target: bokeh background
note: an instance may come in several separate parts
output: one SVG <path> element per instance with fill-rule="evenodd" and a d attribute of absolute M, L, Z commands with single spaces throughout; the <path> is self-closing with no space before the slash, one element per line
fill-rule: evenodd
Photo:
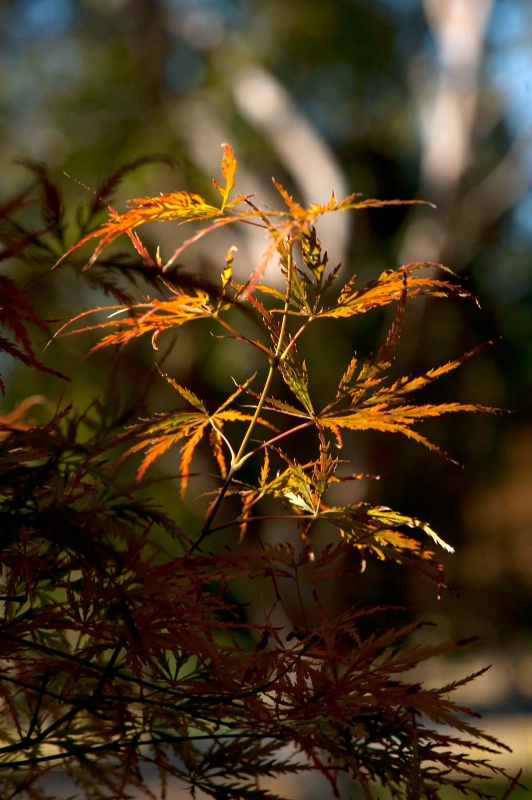
<path fill-rule="evenodd" d="M 170 155 L 175 163 L 143 166 L 127 177 L 116 194 L 115 205 L 122 210 L 125 198 L 181 189 L 210 193 L 210 177 L 218 176 L 222 142 L 231 142 L 240 161 L 238 192 L 255 192 L 260 203 L 277 205 L 270 179 L 273 174 L 302 202 L 325 201 L 334 187 L 338 197 L 354 191 L 380 198 L 423 198 L 436 204 L 436 210 L 421 206 L 337 216 L 319 227 L 332 263 L 342 261 L 344 272 L 368 281 L 383 269 L 422 259 L 450 265 L 480 302 L 412 302 L 398 356 L 400 370 L 412 373 L 440 364 L 490 339 L 496 344 L 433 389 L 427 400 L 477 402 L 512 410 L 511 415 L 449 416 L 431 425 L 431 438 L 465 465 L 462 470 L 415 444 L 389 436 L 359 436 L 349 441 L 358 471 L 381 475 L 381 481 L 362 486 L 363 496 L 428 520 L 458 551 L 446 560 L 446 575 L 459 594 L 437 598 L 434 587 L 417 578 L 380 571 L 362 585 L 345 586 L 344 602 L 395 600 L 410 605 L 415 615 L 438 622 L 438 637 L 481 636 L 465 668 L 494 663 L 490 672 L 469 690 L 467 700 L 500 721 L 519 713 L 519 747 L 532 740 L 532 646 L 532 421 L 529 410 L 532 387 L 532 5 L 526 0 L 240 0 L 3 0 L 0 6 L 0 190 L 4 199 L 28 185 L 28 174 L 15 159 L 31 159 L 47 165 L 73 211 L 87 200 L 87 189 L 125 161 L 155 153 Z M 32 287 L 36 303 L 45 316 L 60 322 L 99 302 L 68 266 L 60 275 L 7 263 L 3 267 Z M 229 374 L 239 379 L 250 363 L 184 331 L 172 363 L 182 378 L 224 394 Z M 376 312 L 355 329 L 325 330 L 329 356 L 321 355 L 319 334 L 311 343 L 316 392 L 325 391 L 354 350 L 370 354 L 382 340 L 388 318 Z M 218 275 L 228 244 L 238 244 L 237 268 L 246 279 L 264 241 L 232 231 L 191 250 L 186 267 Z M 103 379 L 99 360 L 79 365 L 88 341 L 69 341 L 44 355 L 67 371 L 77 365 L 76 402 L 95 394 Z M 27 373 L 6 363 L 2 372 L 9 381 L 4 407 L 44 386 L 30 385 Z M 148 345 L 132 350 L 123 367 L 122 381 L 133 388 L 154 356 Z M 158 226 L 151 235 L 169 254 L 175 241 L 176 227 Z M 464 663 L 431 667 L 447 677 L 463 673 Z M 48 378 L 46 392 L 58 397 L 61 390 Z"/>

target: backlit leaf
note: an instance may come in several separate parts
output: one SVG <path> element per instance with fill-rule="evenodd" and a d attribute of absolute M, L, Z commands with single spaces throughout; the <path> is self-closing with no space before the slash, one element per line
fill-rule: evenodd
<path fill-rule="evenodd" d="M 305 209 L 295 201 L 293 199 L 280 183 L 274 178 L 271 179 L 275 187 L 285 202 L 287 206 L 294 215 L 300 215 L 305 214 Z"/>
<path fill-rule="evenodd" d="M 423 269 L 432 269 L 441 265 L 425 262 L 406 265 L 397 270 L 384 271 L 376 280 L 370 282 L 359 290 L 355 289 L 355 278 L 351 278 L 344 286 L 338 298 L 337 305 L 320 311 L 319 315 L 337 318 L 353 316 L 396 301 L 401 301 L 405 292 L 408 298 L 417 296 L 446 297 L 450 296 L 461 297 L 470 297 L 470 293 L 450 281 L 433 278 L 425 278 L 413 273 Z M 408 274 L 408 284 L 405 291 L 405 274 Z"/>
<path fill-rule="evenodd" d="M 400 514 L 386 507 L 377 507 L 368 509 L 368 515 L 383 521 L 387 524 L 400 525 L 405 525 L 414 529 L 420 529 L 432 538 L 436 543 L 449 552 L 454 553 L 454 548 L 441 539 L 435 531 L 430 527 L 428 523 L 422 521 L 417 518 Z"/>
<path fill-rule="evenodd" d="M 178 393 L 193 406 L 205 414 L 208 413 L 204 403 L 198 398 L 196 394 L 186 387 L 179 385 L 173 378 L 162 372 L 163 376 Z"/>
<path fill-rule="evenodd" d="M 174 291 L 170 299 L 165 301 L 155 299 L 130 306 L 114 305 L 81 313 L 57 331 L 55 337 L 90 331 L 114 331 L 104 336 L 94 347 L 93 351 L 112 345 L 125 344 L 133 339 L 151 333 L 153 346 L 156 347 L 159 335 L 165 331 L 178 328 L 187 323 L 199 319 L 212 317 L 214 313 L 214 306 L 209 295 L 201 289 L 192 289 L 188 292 Z M 67 328 L 92 314 L 106 312 L 107 318 L 102 322 L 90 324 L 68 330 Z"/>
<path fill-rule="evenodd" d="M 225 187 L 222 191 L 222 196 L 223 200 L 221 208 L 222 212 L 227 203 L 229 195 L 234 186 L 234 178 L 237 167 L 237 162 L 232 149 L 227 143 L 222 144 L 224 152 L 221 167 L 222 174 L 226 183 Z"/>
<path fill-rule="evenodd" d="M 367 404 L 362 403 L 358 408 L 337 413 L 329 412 L 317 416 L 321 425 L 334 431 L 337 427 L 352 430 L 373 430 L 390 433 L 401 433 L 452 461 L 454 460 L 424 436 L 411 427 L 417 423 L 429 418 L 441 416 L 442 414 L 463 411 L 474 412 L 495 410 L 490 408 L 476 405 L 455 403 L 416 406 L 408 405 L 393 407 L 384 402 L 372 404 L 370 400 Z"/>
<path fill-rule="evenodd" d="M 165 378 L 197 411 L 177 411 L 166 414 L 156 415 L 153 419 L 144 421 L 130 429 L 133 433 L 137 431 L 140 436 L 140 441 L 131 447 L 125 455 L 129 456 L 140 451 L 146 451 L 137 475 L 140 480 L 150 465 L 174 445 L 180 442 L 184 442 L 181 447 L 180 466 L 181 488 L 182 494 L 186 493 L 191 462 L 195 451 L 207 431 L 215 437 L 216 446 L 214 454 L 223 478 L 226 473 L 226 463 L 222 450 L 222 431 L 226 422 L 249 422 L 254 415 L 226 407 L 248 388 L 247 387 L 254 377 L 253 375 L 243 384 L 213 413 L 209 414 L 205 405 L 191 390 L 180 385 L 165 374 Z M 257 423 L 274 430 L 272 424 L 259 417 Z"/>
<path fill-rule="evenodd" d="M 58 265 L 73 252 L 92 239 L 99 238 L 100 240 L 85 267 L 89 268 L 94 264 L 105 248 L 111 244 L 122 234 L 130 233 L 137 227 L 148 222 L 177 220 L 183 222 L 198 220 L 212 219 L 220 214 L 220 210 L 206 203 L 204 199 L 197 194 L 184 191 L 180 191 L 152 197 L 145 197 L 135 198 L 129 202 L 130 210 L 120 215 L 111 209 L 110 219 L 98 228 L 85 236 L 66 251 L 56 264 Z"/>
<path fill-rule="evenodd" d="M 366 549 L 381 559 L 390 559 L 403 562 L 405 557 L 411 566 L 419 558 L 428 562 L 433 560 L 433 552 L 423 549 L 419 541 L 401 533 L 402 526 L 420 530 L 429 535 L 436 543 L 449 552 L 454 552 L 453 548 L 441 539 L 426 522 L 394 511 L 384 506 L 375 506 L 365 503 L 358 503 L 351 506 L 341 507 L 324 507 L 320 512 L 320 518 L 338 528 L 343 538 L 362 550 Z"/>
<path fill-rule="evenodd" d="M 309 393 L 308 378 L 306 365 L 304 361 L 300 361 L 294 346 L 290 351 L 288 358 L 280 360 L 278 367 L 281 375 L 283 379 L 297 399 L 298 399 L 307 413 L 312 416 L 314 412 Z"/>

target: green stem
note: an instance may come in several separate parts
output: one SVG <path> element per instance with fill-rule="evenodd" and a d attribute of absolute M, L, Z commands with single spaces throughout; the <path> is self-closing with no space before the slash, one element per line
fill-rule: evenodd
<path fill-rule="evenodd" d="M 293 242 L 287 241 L 287 275 L 285 303 L 279 336 L 274 353 L 270 358 L 268 373 L 255 412 L 236 454 L 232 460 L 231 466 L 223 484 L 206 520 L 200 536 L 194 545 L 193 550 L 197 549 L 201 543 L 211 532 L 211 525 L 217 513 L 235 474 L 247 460 L 246 449 L 267 398 L 270 385 L 282 355 L 284 338 L 286 330 L 292 282 L 292 271 L 293 267 L 292 252 Z"/>

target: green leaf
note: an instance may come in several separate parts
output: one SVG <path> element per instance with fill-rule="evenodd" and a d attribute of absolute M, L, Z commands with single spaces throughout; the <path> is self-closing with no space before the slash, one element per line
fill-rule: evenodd
<path fill-rule="evenodd" d="M 290 350 L 287 358 L 280 360 L 278 367 L 281 375 L 283 379 L 292 392 L 302 405 L 305 410 L 310 416 L 314 416 L 314 409 L 309 395 L 308 376 L 305 362 L 299 360 L 296 349 L 293 345 Z"/>

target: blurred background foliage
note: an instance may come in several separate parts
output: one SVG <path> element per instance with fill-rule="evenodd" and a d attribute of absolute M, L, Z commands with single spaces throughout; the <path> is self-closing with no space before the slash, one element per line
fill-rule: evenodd
<path fill-rule="evenodd" d="M 477 705 L 496 703 L 499 710 L 532 705 L 532 640 L 532 422 L 529 411 L 532 382 L 530 253 L 532 234 L 532 5 L 526 0 L 278 0 L 258 4 L 249 0 L 3 0 L 0 10 L 0 140 L 2 151 L 1 200 L 27 187 L 33 178 L 15 159 L 29 159 L 46 164 L 63 193 L 73 227 L 65 233 L 66 244 L 74 243 L 77 209 L 93 200 L 81 183 L 92 187 L 125 161 L 156 153 L 171 156 L 175 166 L 154 162 L 127 175 L 113 201 L 121 211 L 127 198 L 187 188 L 211 196 L 210 177 L 219 177 L 220 142 L 230 141 L 239 159 L 238 193 L 256 192 L 258 202 L 278 206 L 269 178 L 273 174 L 302 202 L 325 201 L 333 188 L 339 197 L 353 191 L 381 198 L 425 198 L 438 206 L 387 209 L 328 219 L 318 229 L 333 265 L 341 260 L 345 277 L 354 272 L 367 281 L 384 269 L 419 260 L 440 261 L 454 269 L 479 301 L 411 302 L 396 370 L 411 374 L 444 362 L 490 339 L 497 343 L 426 394 L 427 400 L 478 402 L 513 410 L 512 416 L 448 416 L 430 425 L 432 438 L 466 466 L 462 470 L 411 442 L 385 435 L 360 435 L 349 440 L 357 471 L 381 475 L 381 481 L 356 484 L 358 494 L 428 520 L 458 552 L 445 560 L 448 579 L 460 595 L 437 598 L 434 586 L 373 564 L 359 580 L 338 590 L 337 604 L 390 601 L 409 604 L 417 615 L 439 621 L 438 637 L 480 635 L 483 649 L 506 654 L 501 680 L 477 699 Z M 58 341 L 41 357 L 77 380 L 65 391 L 58 381 L 3 363 L 7 410 L 27 394 L 45 394 L 51 408 L 61 395 L 81 406 L 104 389 L 109 354 L 83 359 L 91 344 L 89 335 Z M 180 332 L 165 368 L 206 396 L 225 396 L 231 375 L 240 380 L 253 368 L 252 356 L 193 327 Z M 52 331 L 75 314 L 106 301 L 100 291 L 90 291 L 71 265 L 50 274 L 51 263 L 37 260 L 33 269 L 12 259 L 1 266 L 26 284 Z M 382 341 L 389 319 L 374 313 L 348 327 L 323 325 L 309 342 L 309 370 L 318 396 L 354 352 L 371 353 Z M 228 246 L 237 244 L 239 278 L 248 278 L 265 240 L 231 228 L 187 251 L 186 270 L 219 276 Z M 109 388 L 119 405 L 142 393 L 154 358 L 148 341 L 126 349 Z M 181 232 L 174 223 L 153 226 L 145 238 L 169 254 Z M 158 376 L 145 400 L 150 412 L 176 402 Z M 27 221 L 37 211 L 28 204 Z M 164 500 L 174 502 L 175 488 Z"/>

